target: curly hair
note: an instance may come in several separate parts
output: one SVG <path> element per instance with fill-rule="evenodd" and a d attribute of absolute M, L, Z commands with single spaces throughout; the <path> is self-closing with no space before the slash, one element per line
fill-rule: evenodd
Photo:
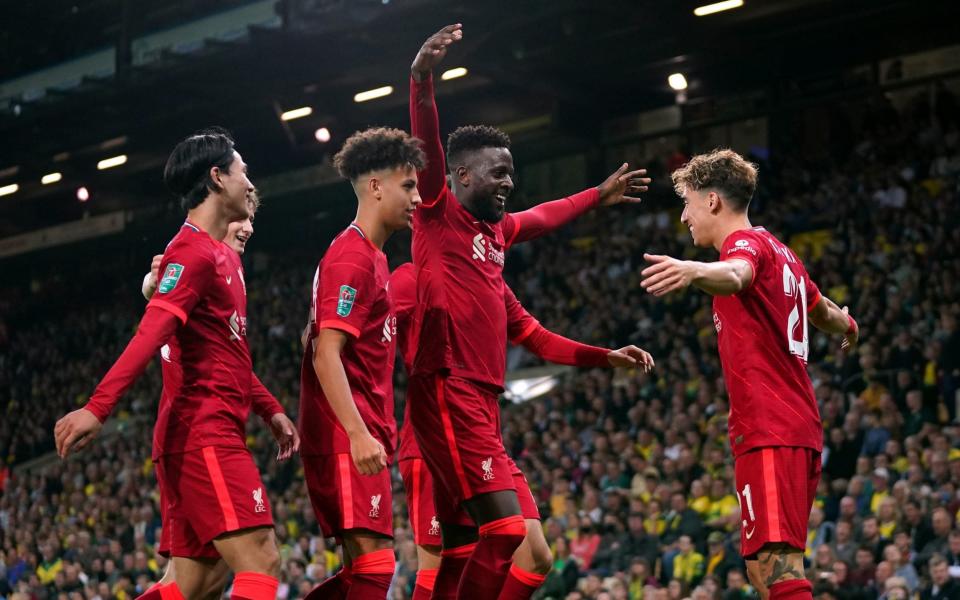
<path fill-rule="evenodd" d="M 396 168 L 409 165 L 421 171 L 426 164 L 426 157 L 421 147 L 421 141 L 398 129 L 379 127 L 356 132 L 347 139 L 341 149 L 333 158 L 333 164 L 342 177 L 355 181 L 359 176 L 376 170 Z"/>
<path fill-rule="evenodd" d="M 746 160 L 739 154 L 729 149 L 716 149 L 708 153 L 696 155 L 682 167 L 672 173 L 672 180 L 677 194 L 683 196 L 688 188 L 697 191 L 708 189 L 719 192 L 739 211 L 746 211 L 756 189 L 758 173 L 757 165 Z"/>
<path fill-rule="evenodd" d="M 485 148 L 510 148 L 511 141 L 508 135 L 501 130 L 491 126 L 483 125 L 473 125 L 469 126 L 461 126 L 449 134 L 447 142 L 447 155 L 451 162 L 455 162 L 465 152 L 479 150 Z"/>

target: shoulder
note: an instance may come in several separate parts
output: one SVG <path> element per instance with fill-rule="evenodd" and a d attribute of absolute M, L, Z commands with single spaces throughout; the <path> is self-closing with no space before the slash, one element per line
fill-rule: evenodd
<path fill-rule="evenodd" d="M 207 262 L 215 266 L 220 253 L 216 244 L 210 242 L 209 238 L 205 238 L 185 227 L 169 243 L 164 253 L 164 262 L 186 261 L 193 262 Z"/>

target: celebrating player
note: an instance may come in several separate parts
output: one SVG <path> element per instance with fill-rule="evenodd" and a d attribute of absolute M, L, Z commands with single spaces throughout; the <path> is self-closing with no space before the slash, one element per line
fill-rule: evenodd
<path fill-rule="evenodd" d="M 808 518 L 820 476 L 823 435 L 822 424 L 812 385 L 805 368 L 808 354 L 808 320 L 821 331 L 842 335 L 845 350 L 858 342 L 858 325 L 847 312 L 822 295 L 795 254 L 764 228 L 751 226 L 747 211 L 757 183 L 757 167 L 729 149 L 695 156 L 672 176 L 676 191 L 685 200 L 681 221 L 689 228 L 695 246 L 715 248 L 722 260 L 710 263 L 677 260 L 668 256 L 644 255 L 653 264 L 642 271 L 642 287 L 657 297 L 692 285 L 712 295 L 720 357 L 730 400 L 729 435 L 735 459 L 735 480 L 742 513 L 741 544 L 750 579 L 765 599 L 812 598 L 812 586 L 804 577 L 803 560 Z"/>
<path fill-rule="evenodd" d="M 333 160 L 339 172 L 352 183 L 358 202 L 357 219 L 333 240 L 320 263 L 314 278 L 308 335 L 301 370 L 301 403 L 299 426 L 303 443 L 302 457 L 310 498 L 323 533 L 343 544 L 344 569 L 309 593 L 311 598 L 385 599 L 394 569 L 391 480 L 389 469 L 396 437 L 392 381 L 395 352 L 396 319 L 388 287 L 389 271 L 382 247 L 393 232 L 410 227 L 420 199 L 417 189 L 417 169 L 424 167 L 425 156 L 417 141 L 401 130 L 377 128 L 353 134 Z"/>
<path fill-rule="evenodd" d="M 406 493 L 410 522 L 418 552 L 418 572 L 413 600 L 424 600 L 433 597 L 441 559 L 440 513 L 445 521 L 473 529 L 473 524 L 468 516 L 456 507 L 442 506 L 439 512 L 434 501 L 434 481 L 425 465 L 410 422 L 410 401 L 405 405 L 405 419 L 400 435 L 399 464 Z M 634 366 L 634 357 L 646 372 L 655 365 L 649 353 L 632 347 L 614 351 L 578 343 L 548 331 L 522 307 L 510 288 L 505 286 L 505 300 L 508 322 L 508 337 L 513 344 L 521 344 L 537 356 L 554 363 L 578 366 Z M 523 474 L 511 458 L 510 463 L 520 505 L 527 529 L 526 537 L 514 554 L 512 567 L 499 596 L 500 600 L 524 600 L 530 597 L 543 582 L 552 565 L 552 555 L 543 533 L 538 507 Z M 408 373 L 412 370 L 412 364 L 419 342 L 419 327 L 416 320 L 417 282 L 416 267 L 410 262 L 397 268 L 391 275 L 390 284 L 397 320 L 397 343 Z M 464 564 L 469 553 L 457 548 L 456 554 L 448 552 L 442 557 L 445 563 Z M 444 574 L 459 574 L 462 568 L 452 569 L 448 567 Z M 457 582 L 453 580 L 451 590 L 455 591 Z"/>
<path fill-rule="evenodd" d="M 514 552 L 527 533 L 511 464 L 500 439 L 498 396 L 503 387 L 508 323 L 502 274 L 505 252 L 511 245 L 543 235 L 593 207 L 639 200 L 631 195 L 647 189 L 643 170 L 628 172 L 626 163 L 596 188 L 513 215 L 505 213 L 505 204 L 513 189 L 513 165 L 508 135 L 490 126 L 460 127 L 449 136 L 446 159 L 442 150 L 431 70 L 443 59 L 450 45 L 463 38 L 460 24 L 445 27 L 424 43 L 411 66 L 410 109 L 413 135 L 424 140 L 428 164 L 418 183 L 423 204 L 414 217 L 413 258 L 418 270 L 420 339 L 430 341 L 419 345 L 408 388 L 410 418 L 435 484 L 438 510 L 463 507 L 479 527 L 479 541 L 475 541 L 475 531 L 440 519 L 445 554 L 433 597 L 449 595 L 448 582 L 457 580 L 458 574 L 444 574 L 456 564 L 445 557 L 470 553 L 459 579 L 459 598 L 497 598 L 503 585 Z M 451 168 L 452 189 L 446 185 L 447 162 Z"/>
<path fill-rule="evenodd" d="M 164 454 L 163 438 L 171 410 L 172 400 L 177 396 L 182 376 L 179 347 L 174 336 L 160 349 L 163 387 L 154 433 L 152 460 L 156 465 Z M 251 408 L 269 428 L 280 446 L 278 460 L 288 459 L 299 447 L 299 437 L 296 429 L 272 394 L 262 394 L 267 388 L 258 388 L 253 395 Z M 238 258 L 244 254 L 246 244 L 254 233 L 253 221 L 260 202 L 257 192 L 253 189 L 248 196 L 249 214 L 247 220 L 230 222 L 224 243 L 235 252 Z M 215 567 L 206 572 L 206 582 L 200 588 L 208 591 L 202 597 L 219 598 L 229 573 L 229 567 L 219 556 L 211 543 L 203 549 L 203 555 L 218 559 Z M 160 485 L 160 511 L 163 528 L 157 550 L 159 554 L 169 558 L 173 528 L 167 513 L 168 498 Z M 159 282 L 159 270 L 164 255 L 155 255 L 152 260 L 151 269 L 144 277 L 142 287 L 143 296 L 149 301 L 155 293 Z M 147 590 L 140 598 L 151 598 L 150 591 L 172 583 L 176 578 L 174 563 L 170 560 L 161 580 Z M 242 264 L 237 260 L 229 268 L 243 275 Z"/>
<path fill-rule="evenodd" d="M 61 458 L 91 442 L 124 392 L 139 377 L 159 348 L 173 336 L 181 350 L 182 381 L 162 436 L 164 453 L 157 466 L 157 477 L 168 499 L 168 520 L 172 526 L 171 549 L 177 581 L 153 591 L 154 597 L 200 597 L 216 562 L 206 555 L 209 542 L 235 573 L 232 597 L 259 600 L 273 600 L 277 591 L 280 559 L 274 536 L 271 513 L 260 476 L 245 443 L 245 425 L 254 394 L 268 394 L 253 374 L 246 336 L 246 296 L 241 272 L 231 269 L 236 254 L 222 243 L 231 223 L 249 217 L 248 194 L 254 189 L 247 176 L 246 166 L 228 134 L 218 129 L 191 135 L 176 146 L 165 165 L 164 179 L 168 187 L 182 198 L 188 219 L 167 247 L 159 269 L 163 275 L 131 342 L 98 386 L 87 405 L 61 418 L 55 426 L 56 447 Z"/>

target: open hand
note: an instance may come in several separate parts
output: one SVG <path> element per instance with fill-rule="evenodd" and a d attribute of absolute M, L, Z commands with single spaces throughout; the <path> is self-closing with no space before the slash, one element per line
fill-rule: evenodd
<path fill-rule="evenodd" d="M 416 56 L 411 66 L 412 75 L 417 81 L 421 81 L 431 73 L 434 67 L 442 62 L 450 45 L 462 39 L 462 25 L 458 23 L 446 26 L 426 40 Z"/>
<path fill-rule="evenodd" d="M 613 368 L 630 368 L 640 366 L 646 374 L 655 366 L 653 357 L 646 351 L 634 345 L 630 345 L 616 350 L 612 350 L 608 353 L 607 358 Z"/>
<path fill-rule="evenodd" d="M 72 450 L 79 450 L 86 446 L 100 431 L 102 424 L 94 414 L 85 408 L 81 408 L 69 413 L 56 422 L 54 430 L 56 450 L 61 459 L 66 458 Z"/>
<path fill-rule="evenodd" d="M 622 203 L 638 203 L 642 200 L 636 195 L 647 191 L 652 180 L 646 176 L 646 169 L 628 171 L 629 163 L 625 163 L 597 187 L 599 189 L 601 206 L 609 206 Z"/>
<path fill-rule="evenodd" d="M 278 444 L 279 448 L 277 456 L 277 461 L 283 461 L 289 458 L 300 449 L 300 440 L 298 432 L 291 420 L 283 413 L 276 413 L 271 418 L 269 425 L 271 432 Z"/>
<path fill-rule="evenodd" d="M 641 272 L 642 279 L 641 285 L 647 292 L 657 296 L 661 296 L 670 292 L 688 287 L 692 282 L 695 276 L 695 268 L 692 262 L 679 260 L 668 256 L 644 254 L 644 259 L 653 264 Z"/>

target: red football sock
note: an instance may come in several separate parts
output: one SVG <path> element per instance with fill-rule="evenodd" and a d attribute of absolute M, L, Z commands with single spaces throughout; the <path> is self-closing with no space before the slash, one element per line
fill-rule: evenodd
<path fill-rule="evenodd" d="M 365 554 L 353 560 L 351 565 L 352 581 L 347 596 L 347 600 L 363 600 L 386 599 L 395 569 L 395 557 L 393 549 L 389 548 Z"/>
<path fill-rule="evenodd" d="M 521 515 L 513 515 L 484 524 L 479 527 L 480 539 L 463 572 L 458 589 L 457 598 L 464 599 L 489 598 L 497 598 L 504 584 L 516 548 L 522 543 L 527 531 L 525 521 Z"/>
<path fill-rule="evenodd" d="M 345 564 L 342 569 L 335 575 L 325 580 L 312 589 L 304 598 L 304 600 L 345 600 L 350 589 L 351 579 L 350 570 Z"/>
<path fill-rule="evenodd" d="M 507 578 L 500 593 L 499 600 L 529 600 L 535 591 L 544 583 L 547 576 L 526 571 L 514 564 L 510 568 Z"/>
<path fill-rule="evenodd" d="M 416 582 L 413 595 L 411 600 L 429 600 L 435 586 L 435 582 L 437 577 L 438 569 L 421 569 L 417 571 Z"/>
<path fill-rule="evenodd" d="M 477 544 L 473 543 L 467 545 L 441 550 L 441 563 L 437 573 L 431 598 L 435 600 L 454 600 L 457 596 L 457 591 L 462 573 Z"/>
<path fill-rule="evenodd" d="M 231 594 L 231 599 L 242 600 L 275 600 L 279 583 L 277 579 L 271 576 L 265 574 L 247 571 L 236 573 Z"/>
<path fill-rule="evenodd" d="M 136 600 L 185 600 L 175 582 L 168 584 L 163 584 L 157 583 L 148 588 L 145 592 L 136 598 Z"/>
<path fill-rule="evenodd" d="M 805 579 L 796 579 L 779 582 L 774 584 L 769 588 L 769 600 L 812 600 L 812 586 L 811 582 Z"/>

